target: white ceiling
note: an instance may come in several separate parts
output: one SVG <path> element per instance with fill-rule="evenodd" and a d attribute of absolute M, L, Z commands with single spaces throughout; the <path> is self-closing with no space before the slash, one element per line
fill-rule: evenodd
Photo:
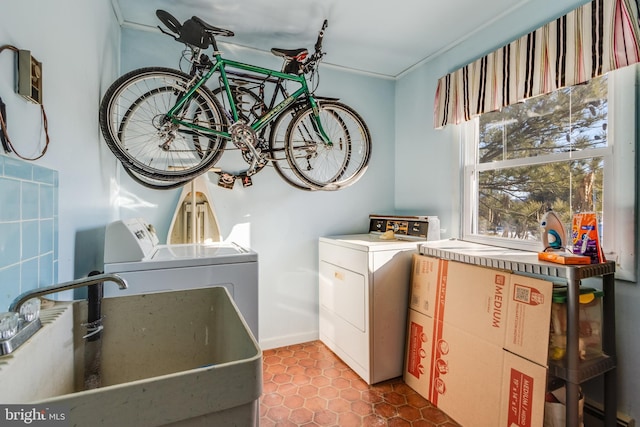
<path fill-rule="evenodd" d="M 155 15 L 155 9 L 164 9 L 183 21 L 195 15 L 212 25 L 234 31 L 234 38 L 220 38 L 221 41 L 266 51 L 274 47 L 291 49 L 304 47 L 312 49 L 318 32 L 324 19 L 329 20 L 324 39 L 325 63 L 394 78 L 411 67 L 444 51 L 473 35 L 499 18 L 534 0 L 113 0 L 114 6 L 123 26 L 154 29 L 159 23 Z"/>

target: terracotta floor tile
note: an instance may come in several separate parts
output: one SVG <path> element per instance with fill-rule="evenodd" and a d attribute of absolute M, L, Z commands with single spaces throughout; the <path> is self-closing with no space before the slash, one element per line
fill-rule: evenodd
<path fill-rule="evenodd" d="M 314 415 L 314 422 L 320 425 L 325 426 L 330 426 L 334 425 L 337 419 L 337 415 L 328 409 L 317 411 Z"/>
<path fill-rule="evenodd" d="M 422 418 L 421 412 L 416 408 L 410 405 L 405 405 L 398 407 L 398 416 L 408 421 L 414 421 L 418 420 Z"/>
<path fill-rule="evenodd" d="M 345 400 L 340 398 L 336 398 L 329 401 L 328 402 L 328 409 L 336 413 L 350 412 L 351 410 L 351 406 L 349 402 Z"/>
<path fill-rule="evenodd" d="M 313 418 L 313 412 L 306 408 L 298 408 L 291 412 L 290 420 L 297 425 L 303 425 L 311 422 Z"/>
<path fill-rule="evenodd" d="M 395 406 L 402 405 L 406 404 L 406 397 L 403 395 L 396 392 L 389 392 L 391 393 L 386 393 L 384 396 L 384 400 L 394 405 Z"/>
<path fill-rule="evenodd" d="M 319 340 L 280 348 L 263 351 L 263 394 L 260 399 L 260 427 L 317 427 L 321 426 L 336 427 L 460 427 L 455 422 L 398 378 L 370 386 Z"/>
<path fill-rule="evenodd" d="M 396 407 L 386 402 L 382 402 L 380 403 L 374 404 L 374 412 L 379 415 L 387 419 L 391 419 L 397 415 Z"/>
<path fill-rule="evenodd" d="M 412 423 L 405 420 L 401 418 L 393 418 L 388 421 L 388 423 L 389 427 L 411 427 Z"/>
<path fill-rule="evenodd" d="M 316 397 L 309 397 L 305 399 L 305 407 L 313 412 L 316 412 L 327 408 L 328 401 L 325 399 L 318 396 L 314 396 Z"/>
<path fill-rule="evenodd" d="M 311 383 L 319 388 L 325 386 L 329 385 L 331 381 L 329 378 L 322 376 L 315 376 L 317 377 L 312 377 L 311 382 Z"/>
<path fill-rule="evenodd" d="M 304 385 L 300 387 L 299 386 L 298 393 L 299 395 L 306 399 L 307 398 L 311 398 L 315 396 L 318 396 L 318 389 L 315 385 L 309 384 L 308 385 Z"/>
<path fill-rule="evenodd" d="M 372 405 L 367 402 L 361 401 L 363 400 L 359 400 L 351 403 L 351 410 L 355 413 L 356 413 L 362 416 L 367 416 L 371 414 L 372 414 L 373 410 L 372 409 Z"/>
<path fill-rule="evenodd" d="M 327 399 L 331 399 L 335 398 L 339 396 L 339 390 L 332 386 L 327 386 L 319 389 L 319 396 L 320 396 Z"/>
<path fill-rule="evenodd" d="M 362 423 L 362 417 L 356 414 L 347 412 L 348 413 L 343 413 L 339 415 L 338 420 L 338 425 L 341 427 L 361 427 Z"/>
<path fill-rule="evenodd" d="M 270 393 L 262 396 L 261 403 L 266 406 L 268 407 L 281 406 L 282 403 L 284 399 L 283 396 L 276 393 Z"/>
<path fill-rule="evenodd" d="M 296 365 L 286 367 L 285 371 L 287 374 L 294 375 L 301 375 L 305 373 L 306 368 L 300 365 L 296 364 Z"/>
<path fill-rule="evenodd" d="M 345 389 L 340 392 L 340 397 L 346 400 L 351 401 L 356 401 L 361 399 L 361 392 L 358 390 L 350 387 L 350 388 Z"/>
<path fill-rule="evenodd" d="M 388 423 L 387 424 L 387 420 L 377 415 L 371 415 L 363 418 L 363 427 L 386 427 Z M 262 423 L 261 426 L 262 427 Z"/>
<path fill-rule="evenodd" d="M 284 406 L 290 409 L 294 409 L 303 407 L 305 400 L 302 396 L 298 395 L 290 395 L 285 397 L 283 402 Z"/>

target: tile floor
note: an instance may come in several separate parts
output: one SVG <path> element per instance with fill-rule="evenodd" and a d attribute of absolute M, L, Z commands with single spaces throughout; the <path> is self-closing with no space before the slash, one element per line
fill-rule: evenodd
<path fill-rule="evenodd" d="M 263 394 L 260 400 L 260 427 L 319 426 L 349 427 L 353 426 L 455 427 L 456 423 L 409 387 L 404 384 L 401 378 L 392 379 L 372 386 L 368 385 L 320 341 L 305 343 L 263 351 Z"/>

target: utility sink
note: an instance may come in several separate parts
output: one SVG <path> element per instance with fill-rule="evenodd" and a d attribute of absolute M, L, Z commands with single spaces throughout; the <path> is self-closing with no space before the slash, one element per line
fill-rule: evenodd
<path fill-rule="evenodd" d="M 44 327 L 13 353 L 0 358 L 0 402 L 41 405 L 58 408 L 66 414 L 72 426 L 150 426 L 173 425 L 258 426 L 258 401 L 262 391 L 262 355 L 259 347 L 226 289 L 222 287 L 214 287 L 107 298 L 101 302 L 104 328 L 100 341 L 87 342 L 83 337 L 87 330 L 81 325 L 87 318 L 87 301 L 59 302 L 52 308 L 43 310 L 41 316 Z M 100 387 L 85 391 L 86 365 L 100 373 Z"/>

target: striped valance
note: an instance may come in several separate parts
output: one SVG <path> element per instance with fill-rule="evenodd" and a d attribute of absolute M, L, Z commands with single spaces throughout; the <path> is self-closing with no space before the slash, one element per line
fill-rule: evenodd
<path fill-rule="evenodd" d="M 479 59 L 440 79 L 436 91 L 434 113 L 434 126 L 438 128 L 468 120 L 482 113 L 493 111 L 533 96 L 551 92 L 562 87 L 578 84 L 605 73 L 640 61 L 638 14 L 638 0 L 595 0 Z"/>

